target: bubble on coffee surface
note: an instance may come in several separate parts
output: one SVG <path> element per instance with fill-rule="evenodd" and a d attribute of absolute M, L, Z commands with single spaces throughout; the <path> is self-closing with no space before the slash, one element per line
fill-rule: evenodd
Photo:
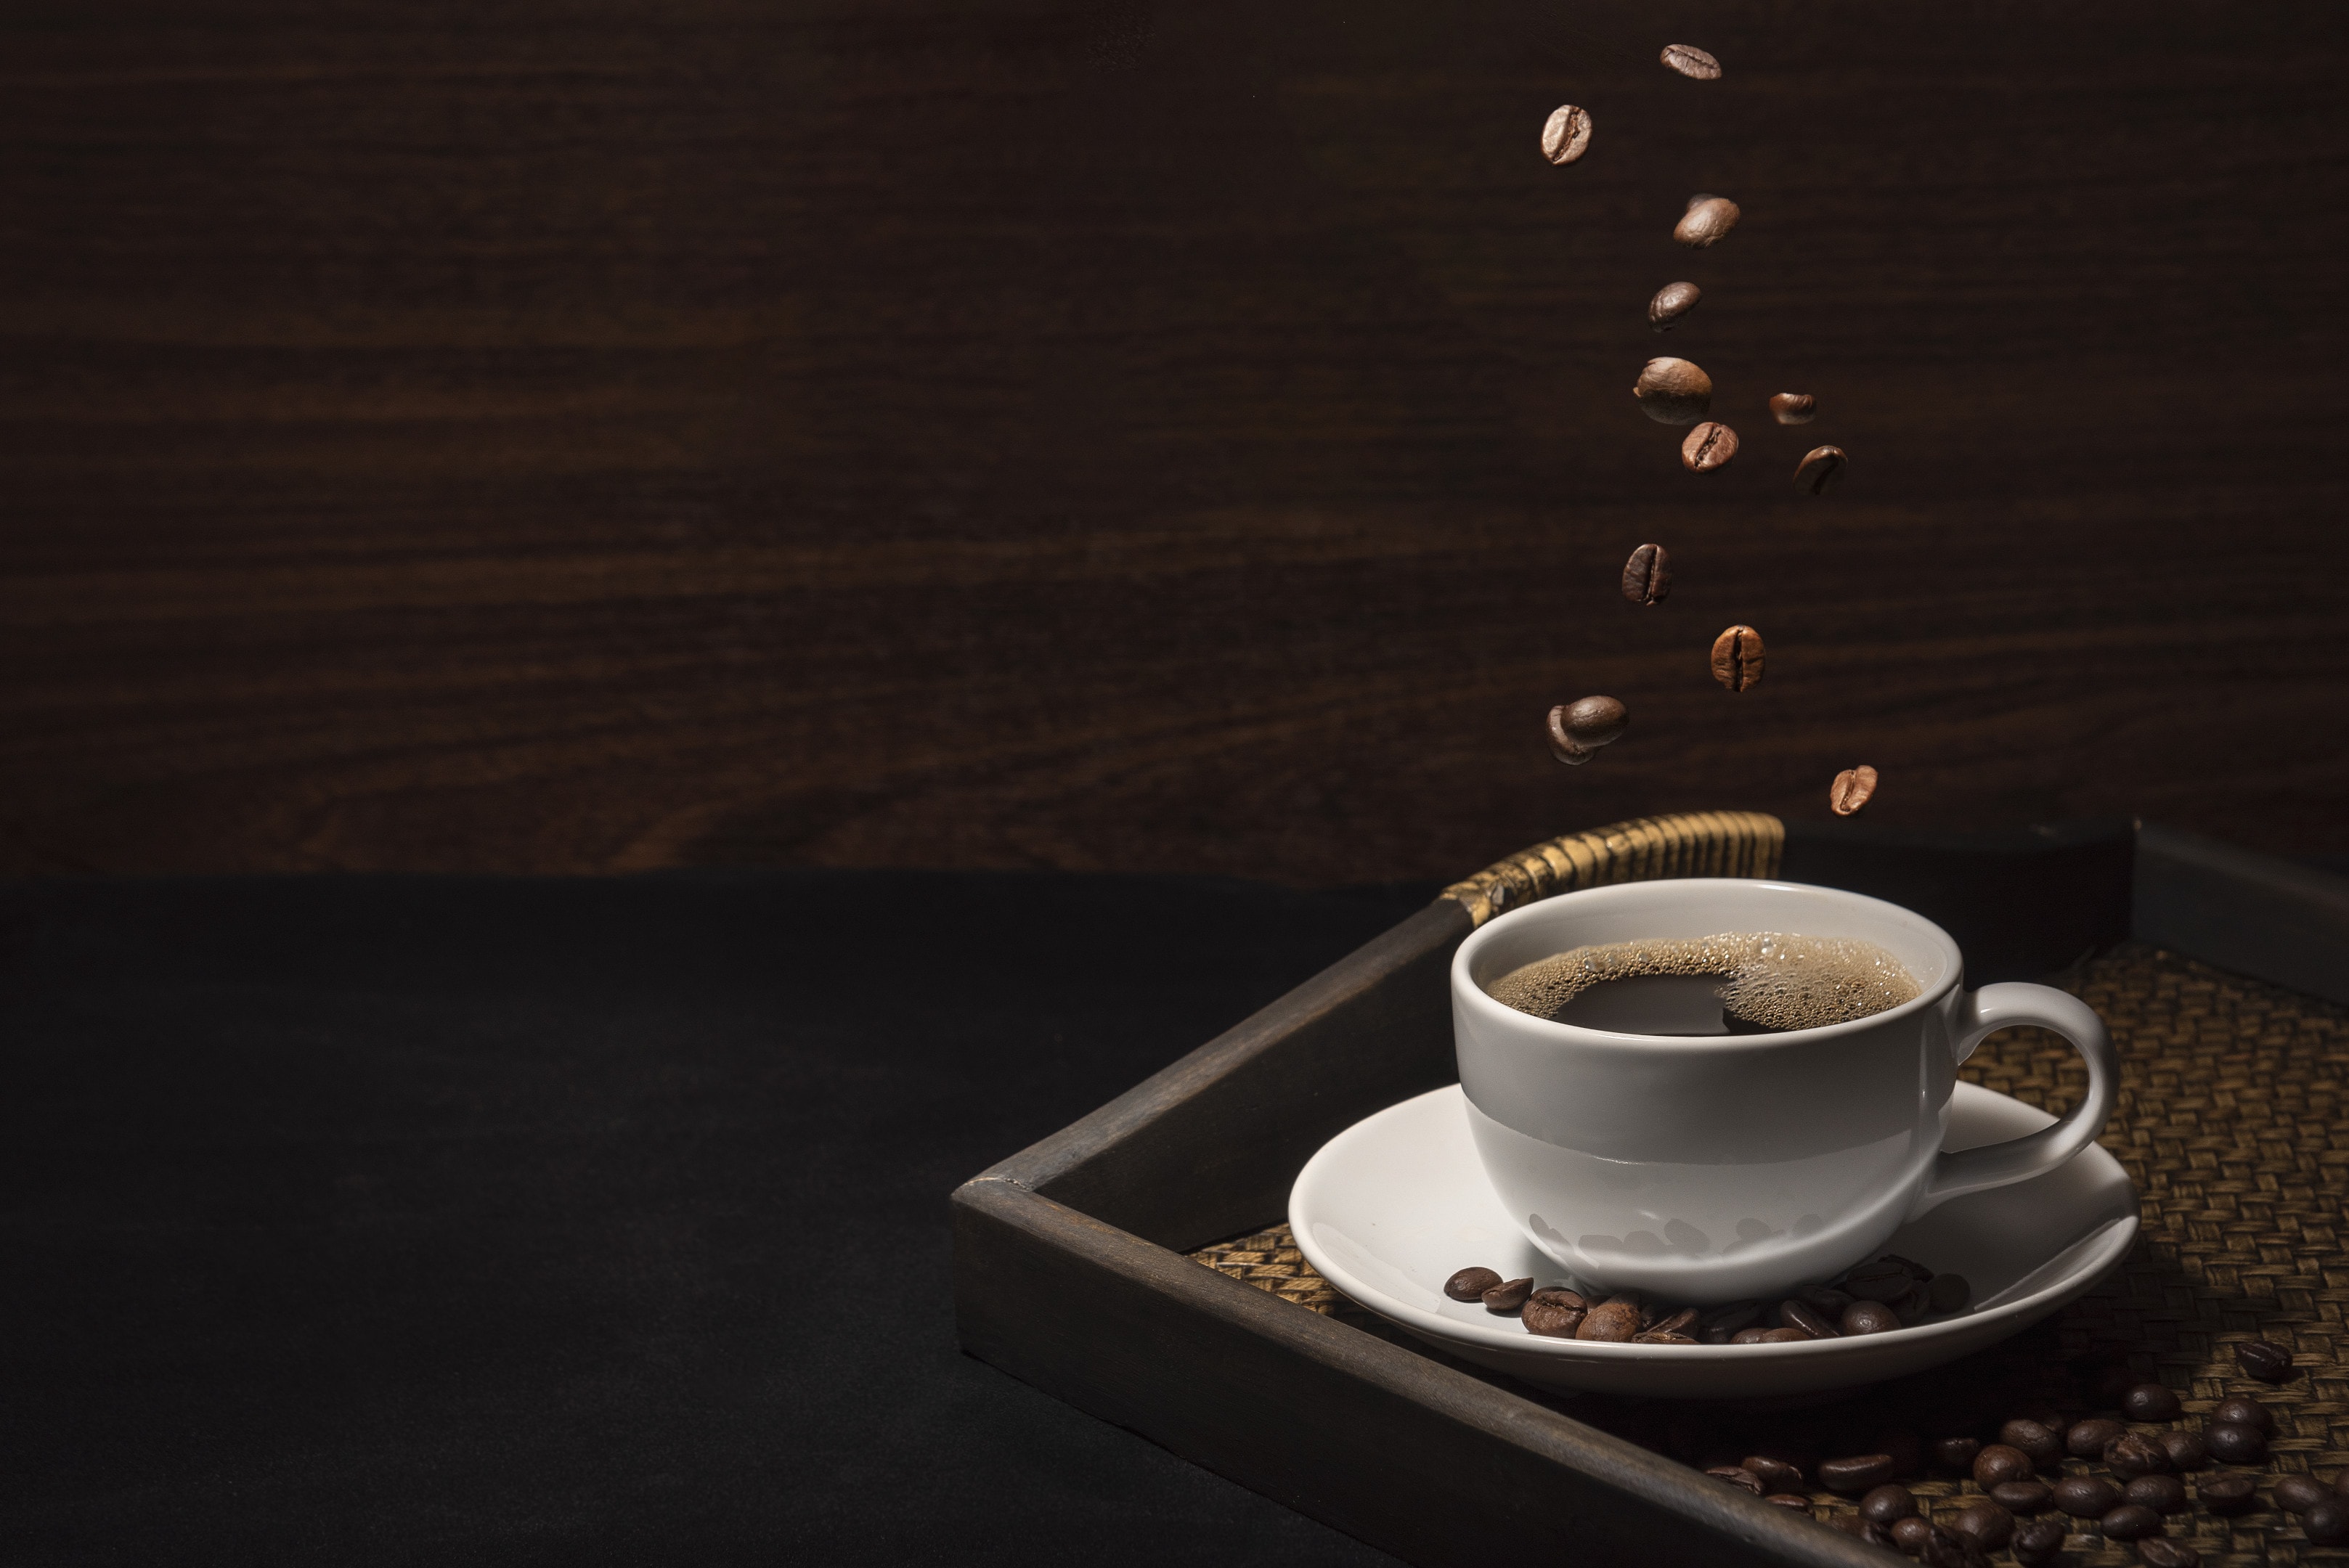
<path fill-rule="evenodd" d="M 1495 1000 L 1539 1018 L 1553 1018 L 1578 995 L 1608 982 L 1666 975 L 1716 978 L 1724 1013 L 1766 1030 L 1791 1030 L 1822 1026 L 1873 1016 L 1915 998 L 1922 987 L 1893 954 L 1868 940 L 1771 933 L 1727 933 L 1694 938 L 1643 940 L 1584 946 L 1537 961 L 1495 979 L 1486 989 Z"/>

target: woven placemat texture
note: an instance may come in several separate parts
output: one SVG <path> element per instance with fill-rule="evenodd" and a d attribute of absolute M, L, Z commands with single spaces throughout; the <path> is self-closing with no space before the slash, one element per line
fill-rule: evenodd
<path fill-rule="evenodd" d="M 2268 1405 L 2278 1423 L 2258 1511 L 2228 1522 L 2195 1507 L 2168 1520 L 2168 1534 L 2198 1548 L 2207 1564 L 2349 1563 L 2349 1550 L 2316 1547 L 2268 1500 L 2269 1481 L 2292 1471 L 2331 1474 L 2349 1462 L 2348 1261 L 2340 1247 L 2349 1184 L 2349 1009 L 2215 969 L 2180 955 L 2129 943 L 2085 964 L 2069 983 L 2108 1023 L 2123 1062 L 2123 1092 L 2102 1141 L 2123 1163 L 2142 1196 L 2143 1233 L 2125 1265 L 2090 1295 L 2020 1336 L 1949 1367 L 1809 1408 L 1765 1412 L 1744 1407 L 1550 1397 L 1441 1355 L 1345 1301 L 1306 1264 L 1284 1224 L 1193 1253 L 1205 1264 L 1692 1463 L 1729 1462 L 1767 1442 L 1826 1453 L 1866 1451 L 1882 1428 L 1992 1439 L 2002 1419 L 2050 1406 L 2074 1419 L 2088 1413 L 2094 1377 L 2117 1361 L 2177 1390 L 2186 1409 L 2178 1425 L 2195 1430 L 2220 1398 L 2247 1394 Z M 2085 1089 L 2084 1071 L 2067 1043 L 2036 1029 L 1994 1035 L 1962 1068 L 1962 1077 L 2059 1114 Z M 2252 1381 L 2237 1369 L 2231 1347 L 2253 1337 L 2290 1346 L 2300 1374 L 2281 1387 Z M 2115 1568 L 2137 1562 L 2136 1551 L 2076 1521 L 2063 1560 L 2080 1568 Z M 1929 1515 L 1944 1518 L 1979 1492 L 1971 1480 L 1940 1477 L 1909 1481 Z M 1851 1502 L 1820 1491 L 1812 1496 L 1817 1518 L 1850 1513 Z M 2067 1473 L 2102 1473 L 2094 1463 L 2066 1460 Z"/>

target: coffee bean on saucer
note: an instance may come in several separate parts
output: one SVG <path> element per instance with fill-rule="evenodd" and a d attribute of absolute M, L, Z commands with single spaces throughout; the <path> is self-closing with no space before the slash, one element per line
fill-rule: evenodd
<path fill-rule="evenodd" d="M 1709 248 L 1726 236 L 1735 226 L 1742 214 L 1735 202 L 1723 197 L 1708 197 L 1689 208 L 1673 230 L 1673 238 L 1684 245 L 1696 249 Z"/>
<path fill-rule="evenodd" d="M 2254 1477 L 2241 1472 L 2228 1472 L 2203 1480 L 2197 1487 L 2197 1496 L 2206 1509 L 2214 1514 L 2231 1515 L 2248 1511 L 2257 1507 L 2258 1500 Z"/>
<path fill-rule="evenodd" d="M 1542 154 L 1555 165 L 1571 164 L 1580 159 L 1588 150 L 1592 129 L 1592 120 L 1588 111 L 1577 106 L 1566 105 L 1555 109 L 1545 123 L 1541 139 Z"/>
<path fill-rule="evenodd" d="M 2349 1500 L 2337 1496 L 2318 1502 L 2300 1516 L 2301 1528 L 2310 1542 L 2317 1545 L 2329 1546 L 2349 1543 Z"/>
<path fill-rule="evenodd" d="M 2264 1461 L 2268 1452 L 2268 1438 L 2258 1429 L 2251 1426 L 2216 1421 L 2205 1429 L 2203 1438 L 2209 1454 L 2225 1463 L 2255 1464 Z"/>
<path fill-rule="evenodd" d="M 2125 1480 L 2143 1475 L 2167 1472 L 2169 1468 L 2168 1457 L 2159 1446 L 2143 1437 L 2128 1433 L 2107 1445 L 2102 1456 L 2104 1464 Z"/>
<path fill-rule="evenodd" d="M 1805 1483 L 1805 1476 L 1801 1468 L 1788 1460 L 1775 1456 L 1756 1454 L 1744 1457 L 1739 1463 L 1761 1479 L 1772 1491 L 1784 1492 L 1800 1491 Z"/>
<path fill-rule="evenodd" d="M 1578 1293 L 1560 1287 L 1547 1287 L 1532 1293 L 1520 1312 L 1521 1322 L 1530 1334 L 1549 1337 L 1573 1337 L 1586 1315 L 1586 1302 Z"/>
<path fill-rule="evenodd" d="M 2263 1340 L 2250 1340 L 2235 1346 L 2235 1357 L 2242 1371 L 2252 1377 L 2273 1383 L 2284 1382 L 2296 1375 L 2290 1351 L 2283 1346 Z"/>
<path fill-rule="evenodd" d="M 1898 1315 L 1889 1307 L 1876 1302 L 1854 1301 L 1840 1315 L 1837 1325 L 1844 1335 L 1851 1336 L 1889 1332 L 1903 1326 Z"/>
<path fill-rule="evenodd" d="M 1676 73 L 1697 80 L 1715 80 L 1722 76 L 1722 68 L 1717 59 L 1707 52 L 1695 46 L 1674 44 L 1667 46 L 1661 54 L 1662 63 Z"/>
<path fill-rule="evenodd" d="M 1814 1308 L 1800 1300 L 1789 1298 L 1781 1303 L 1779 1311 L 1782 1326 L 1799 1328 L 1811 1338 L 1821 1339 L 1841 1336 L 1839 1329 Z"/>
<path fill-rule="evenodd" d="M 1991 1489 L 1989 1494 L 1992 1501 L 2018 1515 L 2032 1515 L 2044 1511 L 2052 1503 L 2052 1491 L 2046 1484 L 2036 1481 L 2014 1481 L 2002 1483 Z"/>
<path fill-rule="evenodd" d="M 2316 1503 L 2336 1494 L 2313 1478 L 2304 1474 L 2287 1474 L 2278 1479 L 2271 1489 L 2273 1500 L 2278 1507 L 2295 1514 L 2304 1513 Z"/>
<path fill-rule="evenodd" d="M 1757 1342 L 1766 1344 L 1810 1342 L 1815 1336 L 1796 1326 L 1783 1326 L 1764 1332 Z"/>
<path fill-rule="evenodd" d="M 1844 1309 L 1852 1304 L 1854 1298 L 1843 1292 L 1829 1286 L 1809 1285 L 1798 1288 L 1793 1293 L 1795 1296 L 1831 1321 L 1839 1317 Z"/>
<path fill-rule="evenodd" d="M 2021 1450 L 2004 1444 L 1991 1444 L 1983 1447 L 1976 1456 L 1971 1471 L 1976 1483 L 1986 1491 L 2000 1484 L 2031 1480 L 2034 1468 L 2032 1460 Z"/>
<path fill-rule="evenodd" d="M 2058 1520 L 2042 1520 L 2020 1525 L 2010 1545 L 2010 1550 L 2023 1568 L 2041 1568 L 2052 1562 L 2061 1551 L 2066 1532 L 2065 1528 Z"/>
<path fill-rule="evenodd" d="M 1865 806 L 1875 791 L 1879 776 L 1874 767 L 1863 765 L 1857 768 L 1843 770 L 1834 777 L 1830 789 L 1830 806 L 1835 814 L 1847 817 L 1854 814 Z"/>
<path fill-rule="evenodd" d="M 1671 581 L 1668 552 L 1661 545 L 1644 543 L 1632 552 L 1624 569 L 1621 583 L 1623 597 L 1634 603 L 1649 607 L 1661 603 L 1669 595 Z"/>
<path fill-rule="evenodd" d="M 1661 1316 L 1643 1332 L 1663 1335 L 1689 1336 L 1697 1320 L 1697 1310 L 1692 1307 L 1683 1307 Z"/>
<path fill-rule="evenodd" d="M 1818 1483 L 1822 1489 L 1846 1495 L 1862 1494 L 1892 1480 L 1897 1471 L 1896 1460 L 1889 1454 L 1877 1452 L 1826 1460 L 1820 1462 L 1816 1472 Z"/>
<path fill-rule="evenodd" d="M 1699 1317 L 1700 1326 L 1707 1331 L 1726 1330 L 1732 1334 L 1757 1324 L 1761 1320 L 1764 1304 L 1755 1300 L 1743 1300 L 1726 1304 L 1708 1309 Z"/>
<path fill-rule="evenodd" d="M 1589 760 L 1596 751 L 1619 738 L 1628 725 L 1628 711 L 1619 700 L 1607 696 L 1587 696 L 1568 705 L 1558 705 L 1551 709 L 1546 725 L 1552 755 L 1568 766 L 1578 766 Z"/>
<path fill-rule="evenodd" d="M 2050 1489 L 2054 1504 L 2064 1513 L 2077 1518 L 2098 1518 L 2124 1501 L 2122 1489 L 2102 1477 L 2077 1475 L 2065 1477 L 2054 1482 Z"/>
<path fill-rule="evenodd" d="M 1840 447 L 1826 444 L 1806 453 L 1798 467 L 1795 479 L 1795 486 L 1800 492 L 1815 496 L 1822 494 L 1838 480 L 1847 464 L 1847 456 Z"/>
<path fill-rule="evenodd" d="M 2100 1458 L 2105 1448 L 2116 1439 L 2127 1434 L 2127 1428 L 2119 1421 L 2100 1418 L 2092 1418 L 2075 1424 L 2065 1433 L 2065 1449 L 2072 1457 L 2085 1459 Z"/>
<path fill-rule="evenodd" d="M 2190 1545 L 2160 1535 L 2138 1541 L 2137 1550 L 2141 1563 L 2147 1568 L 2199 1568 L 2201 1559 L 2199 1551 Z"/>
<path fill-rule="evenodd" d="M 1768 407 L 1775 422 L 1784 427 L 1809 423 L 1816 417 L 1816 400 L 1813 395 L 1795 393 L 1778 393 L 1769 399 Z"/>
<path fill-rule="evenodd" d="M 2179 1398 L 2173 1390 L 2159 1383 L 2145 1382 L 2134 1386 L 2124 1395 L 2121 1407 L 2125 1415 L 2133 1420 L 2144 1422 L 2164 1421 L 2176 1418 L 2181 1408 Z"/>
<path fill-rule="evenodd" d="M 1970 1473 L 1973 1463 L 1982 1446 L 1978 1439 L 1968 1437 L 1952 1437 L 1935 1439 L 1930 1448 L 1931 1457 L 1938 1465 L 1951 1470 Z"/>
<path fill-rule="evenodd" d="M 1446 1295 L 1455 1301 L 1469 1302 L 1479 1300 L 1485 1292 L 1501 1284 L 1501 1276 L 1490 1268 L 1470 1267 L 1458 1271 L 1446 1283 L 1444 1289 Z"/>
<path fill-rule="evenodd" d="M 1734 1345 L 1749 1345 L 1764 1343 L 1770 1335 L 1778 1331 L 1754 1326 L 1734 1332 L 1728 1343 Z"/>
<path fill-rule="evenodd" d="M 1714 679 L 1734 694 L 1751 689 L 1763 677 L 1767 652 L 1760 634 L 1751 627 L 1740 624 L 1724 629 L 1717 637 L 1711 651 L 1711 667 Z M 1850 1294 L 1868 1298 L 1868 1292 L 1850 1288 Z"/>
<path fill-rule="evenodd" d="M 2180 1472 L 2200 1470 L 2209 1464 L 2209 1458 L 2203 1437 L 2192 1432 L 2174 1429 L 2158 1433 L 2154 1439 L 2170 1460 L 2172 1470 Z"/>
<path fill-rule="evenodd" d="M 1917 1283 L 1908 1270 L 1893 1260 L 1880 1259 L 1854 1268 L 1837 1283 L 1837 1287 L 1857 1299 L 1889 1303 L 1907 1295 Z"/>
<path fill-rule="evenodd" d="M 1700 1342 L 1694 1337 L 1684 1334 L 1651 1331 L 1644 1331 L 1633 1336 L 1630 1343 L 1646 1345 L 1694 1346 Z"/>
<path fill-rule="evenodd" d="M 1652 329 L 1658 332 L 1669 331 L 1701 303 L 1702 292 L 1698 285 L 1688 282 L 1675 282 L 1666 285 L 1652 297 L 1648 309 L 1648 316 Z"/>
<path fill-rule="evenodd" d="M 1649 418 L 1660 423 L 1677 426 L 1692 425 L 1706 417 L 1713 387 L 1711 378 L 1701 367 L 1684 359 L 1664 356 L 1649 360 L 1637 379 L 1632 391 Z"/>
<path fill-rule="evenodd" d="M 1532 1278 L 1526 1277 L 1501 1283 L 1485 1291 L 1480 1298 L 1488 1311 L 1496 1314 L 1515 1313 L 1522 1308 L 1532 1291 Z"/>
<path fill-rule="evenodd" d="M 1763 1495 L 1765 1489 L 1759 1478 L 1741 1467 L 1714 1467 L 1707 1470 L 1704 1473 L 1757 1496 Z"/>
<path fill-rule="evenodd" d="M 2171 1474 L 2156 1474 L 2139 1477 L 2130 1481 L 2124 1490 L 2125 1501 L 2152 1508 L 2158 1513 L 2178 1512 L 2188 1505 L 2185 1484 Z"/>
<path fill-rule="evenodd" d="M 1725 466 L 1734 456 L 1738 449 L 1738 438 L 1732 428 L 1719 422 L 1707 420 L 1694 427 L 1684 439 L 1681 449 L 1683 467 L 1693 472 L 1710 472 Z"/>
<path fill-rule="evenodd" d="M 2160 1516 L 2153 1510 L 2141 1504 L 2125 1502 L 2102 1515 L 2098 1525 L 2108 1540 L 2132 1542 L 2160 1533 L 2162 1527 Z"/>
<path fill-rule="evenodd" d="M 1930 1309 L 1935 1315 L 1953 1312 L 1962 1307 L 1970 1298 L 1971 1285 L 1964 1276 L 1954 1274 L 1942 1274 L 1933 1277 L 1926 1288 Z M 1875 771 L 1871 769 L 1864 768 L 1855 770 L 1868 779 L 1869 793 L 1873 793 Z M 1862 795 L 1860 803 L 1864 804 L 1868 796 Z"/>
<path fill-rule="evenodd" d="M 2011 1539 L 2014 1530 L 2014 1519 L 2011 1512 L 1994 1501 L 1981 1499 L 1966 1506 L 1947 1522 L 1950 1529 L 1971 1539 L 1987 1553 L 2003 1548 Z"/>
<path fill-rule="evenodd" d="M 2275 1421 L 2272 1411 L 2255 1399 L 2238 1396 L 2221 1399 L 2210 1413 L 2207 1420 L 2215 1423 L 2230 1423 L 2251 1427 L 2265 1434 L 2273 1434 Z"/>
<path fill-rule="evenodd" d="M 2053 1431 L 2035 1420 L 2021 1418 L 2006 1422 L 2001 1429 L 1999 1439 L 2002 1444 L 2021 1450 L 2042 1470 L 2058 1470 L 2064 1452 L 2064 1441 Z"/>
<path fill-rule="evenodd" d="M 1575 1337 L 1581 1340 L 1609 1342 L 1627 1342 L 1639 1333 L 1641 1315 L 1636 1299 L 1617 1296 L 1589 1309 L 1575 1332 Z"/>

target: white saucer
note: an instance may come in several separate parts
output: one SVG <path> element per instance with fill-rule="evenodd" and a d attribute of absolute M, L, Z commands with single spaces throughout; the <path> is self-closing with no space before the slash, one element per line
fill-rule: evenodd
<path fill-rule="evenodd" d="M 1448 1299 L 1440 1287 L 1458 1269 L 1477 1264 L 1542 1284 L 1565 1282 L 1517 1229 L 1486 1181 L 1472 1140 L 1457 1084 L 1392 1106 L 1339 1134 L 1307 1163 L 1292 1189 L 1288 1214 L 1299 1248 L 1316 1270 L 1352 1301 L 1462 1358 L 1549 1388 L 1669 1398 L 1751 1398 L 1804 1393 L 1872 1383 L 1940 1365 L 2015 1334 L 2087 1290 L 2125 1258 L 2138 1229 L 2138 1200 L 2118 1161 L 2093 1143 L 2060 1169 L 2025 1182 L 1952 1200 L 1894 1235 L 1887 1249 L 1969 1280 L 1973 1303 L 1958 1315 L 1889 1333 L 1793 1344 L 1672 1347 L 1531 1336 L 1515 1318 Z M 1952 1103 L 1947 1148 L 1954 1150 L 2023 1135 L 2054 1119 L 2012 1098 L 1961 1082 Z"/>

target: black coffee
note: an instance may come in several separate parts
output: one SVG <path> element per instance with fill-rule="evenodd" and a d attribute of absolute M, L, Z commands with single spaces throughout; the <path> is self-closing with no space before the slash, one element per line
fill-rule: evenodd
<path fill-rule="evenodd" d="M 1730 933 L 1689 939 L 1658 939 L 1584 946 L 1529 964 L 1494 981 L 1485 988 L 1497 1001 L 1535 1016 L 1612 1032 L 1678 1036 L 1790 1031 L 1847 1022 L 1889 1010 L 1916 997 L 1922 988 L 1894 954 L 1870 941 L 1774 933 Z"/>

